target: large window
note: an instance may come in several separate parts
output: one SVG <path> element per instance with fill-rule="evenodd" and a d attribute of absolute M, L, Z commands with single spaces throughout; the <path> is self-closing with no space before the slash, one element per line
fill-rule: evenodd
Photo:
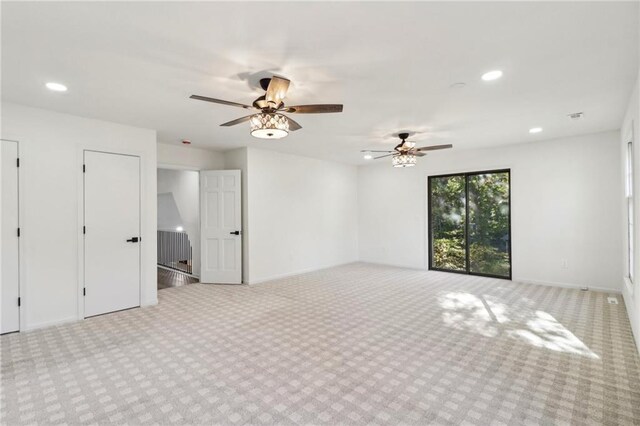
<path fill-rule="evenodd" d="M 428 183 L 429 223 L 429 269 L 511 279 L 510 189 L 510 170 L 496 170 L 429 177 Z"/>
<path fill-rule="evenodd" d="M 633 181 L 634 177 L 633 162 L 633 143 L 629 142 L 627 145 L 626 162 L 626 190 L 627 212 L 627 239 L 628 243 L 627 248 L 628 262 L 627 260 L 628 277 L 631 282 L 633 282 L 634 276 L 634 254 L 635 250 L 634 243 L 634 194 Z"/>

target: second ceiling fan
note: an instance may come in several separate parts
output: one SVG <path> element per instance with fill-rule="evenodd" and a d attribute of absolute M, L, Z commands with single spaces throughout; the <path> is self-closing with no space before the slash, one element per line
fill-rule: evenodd
<path fill-rule="evenodd" d="M 284 102 L 291 80 L 276 76 L 269 78 L 260 79 L 260 86 L 266 91 L 265 95 L 259 97 L 249 105 L 192 94 L 189 98 L 215 103 L 243 108 L 249 110 L 256 110 L 253 114 L 221 124 L 226 127 L 232 126 L 249 121 L 251 128 L 251 135 L 258 138 L 269 139 L 279 139 L 288 135 L 289 131 L 296 131 L 302 127 L 296 122 L 282 113 L 310 114 L 319 113 L 335 113 L 342 112 L 343 104 L 324 104 L 306 105 L 286 106 Z"/>
<path fill-rule="evenodd" d="M 450 144 L 437 145 L 415 148 L 415 142 L 407 141 L 410 135 L 409 133 L 399 133 L 398 136 L 402 141 L 392 150 L 366 150 L 360 151 L 366 154 L 375 153 L 385 153 L 385 155 L 370 158 L 376 159 L 385 158 L 391 156 L 393 167 L 402 167 L 400 168 L 416 166 L 417 161 L 417 157 L 421 157 L 426 155 L 426 151 L 449 149 L 454 146 Z"/>

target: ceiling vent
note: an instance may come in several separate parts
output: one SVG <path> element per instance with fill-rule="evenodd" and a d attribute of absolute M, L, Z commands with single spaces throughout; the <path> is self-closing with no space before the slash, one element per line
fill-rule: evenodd
<path fill-rule="evenodd" d="M 578 120 L 583 118 L 584 114 L 583 112 L 578 112 L 574 113 L 568 114 L 568 117 L 572 119 L 573 120 Z"/>

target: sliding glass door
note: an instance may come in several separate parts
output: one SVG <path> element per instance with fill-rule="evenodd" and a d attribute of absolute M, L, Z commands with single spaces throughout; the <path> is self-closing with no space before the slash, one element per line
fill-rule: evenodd
<path fill-rule="evenodd" d="M 429 269 L 511 279 L 510 189 L 510 170 L 496 170 L 429 177 L 428 185 L 429 221 Z"/>
<path fill-rule="evenodd" d="M 435 269 L 462 272 L 467 271 L 466 248 L 466 192 L 465 177 L 460 175 L 453 176 L 429 177 L 430 228 L 431 256 L 430 268 Z"/>

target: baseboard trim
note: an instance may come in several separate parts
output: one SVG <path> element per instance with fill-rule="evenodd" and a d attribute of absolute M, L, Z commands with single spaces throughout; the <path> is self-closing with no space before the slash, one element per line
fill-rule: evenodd
<path fill-rule="evenodd" d="M 565 288 L 576 289 L 580 290 L 586 287 L 590 291 L 596 291 L 606 293 L 618 294 L 622 294 L 621 289 L 614 289 L 602 287 L 587 286 L 569 283 L 552 282 L 522 278 L 514 278 L 512 281 L 521 283 L 547 286 Z"/>
<path fill-rule="evenodd" d="M 580 290 L 585 287 L 584 285 L 539 280 L 515 277 L 511 279 L 512 282 L 555 287 L 576 289 Z M 374 262 L 370 261 L 360 261 L 361 263 L 398 268 L 413 270 L 420 270 L 426 272 L 430 270 L 426 267 L 405 266 L 396 264 Z M 616 294 L 622 294 L 621 289 L 614 289 L 603 287 L 585 286 L 590 290 L 593 291 Z M 478 278 L 484 278 L 479 276 L 471 275 L 471 277 Z M 438 271 L 437 272 L 447 273 L 448 272 Z"/>
<path fill-rule="evenodd" d="M 24 328 L 19 331 L 22 332 L 28 332 L 50 327 L 66 324 L 73 322 L 80 321 L 83 319 L 76 316 L 72 316 L 74 317 L 69 317 L 62 319 L 31 324 L 27 324 Z"/>
<path fill-rule="evenodd" d="M 358 263 L 355 259 L 354 261 L 350 261 L 317 267 L 313 267 L 288 273 L 278 274 L 264 278 L 259 278 L 255 280 L 248 280 L 245 284 L 252 285 L 264 283 L 275 280 L 303 274 L 313 272 L 319 271 L 335 267 Z"/>
<path fill-rule="evenodd" d="M 56 326 L 63 325 L 74 322 L 83 321 L 85 318 L 75 316 L 69 317 L 63 319 L 43 322 L 32 324 L 28 324 L 23 328 L 21 328 L 20 332 L 29 332 L 42 329 Z M 154 300 L 142 303 L 139 307 L 134 307 L 133 309 L 148 307 L 158 305 L 158 299 L 154 299 Z"/>
<path fill-rule="evenodd" d="M 378 262 L 366 260 L 361 260 L 354 263 L 368 264 L 371 265 L 390 267 L 418 271 L 422 271 L 427 272 L 429 267 L 423 266 L 418 267 L 414 266 L 397 264 L 390 263 Z"/>

